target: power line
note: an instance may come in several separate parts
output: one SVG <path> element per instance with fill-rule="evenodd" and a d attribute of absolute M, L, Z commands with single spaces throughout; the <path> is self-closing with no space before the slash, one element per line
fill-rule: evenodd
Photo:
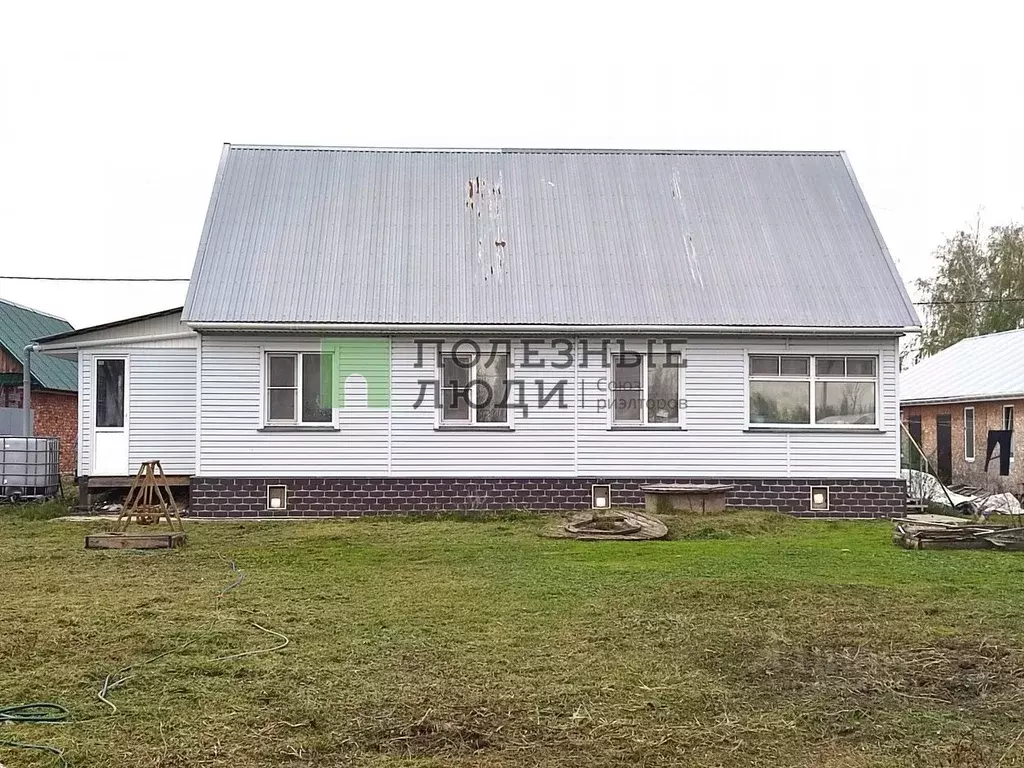
<path fill-rule="evenodd" d="M 190 278 L 168 278 L 162 277 L 148 278 L 126 277 L 63 277 L 41 276 L 24 276 L 0 275 L 0 280 L 46 281 L 81 282 L 129 282 L 133 283 L 146 282 L 188 282 Z"/>
<path fill-rule="evenodd" d="M 189 282 L 190 278 L 180 278 L 158 277 L 147 278 L 141 277 L 66 277 L 44 276 L 0 275 L 0 280 L 72 282 L 147 283 L 158 283 Z M 915 306 L 950 306 L 1001 303 L 1017 303 L 1024 302 L 1024 297 L 1013 297 L 1009 298 L 988 298 L 968 300 L 949 300 L 921 301 L 911 302 Z"/>
<path fill-rule="evenodd" d="M 1000 303 L 1004 302 L 1009 303 L 1024 302 L 1024 297 L 1020 298 L 1012 297 L 1014 298 L 991 298 L 968 300 L 946 300 L 926 301 L 912 302 L 916 306 L 947 306 L 962 305 L 983 304 Z"/>

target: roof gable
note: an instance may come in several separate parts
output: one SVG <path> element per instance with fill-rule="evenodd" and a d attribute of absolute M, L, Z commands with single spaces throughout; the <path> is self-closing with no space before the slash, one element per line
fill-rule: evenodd
<path fill-rule="evenodd" d="M 25 361 L 25 347 L 31 342 L 42 337 L 71 330 L 72 326 L 66 320 L 42 313 L 5 300 L 0 299 L 0 345 L 23 366 Z M 64 360 L 42 355 L 32 355 L 32 376 L 39 386 L 46 389 L 77 392 L 78 384 L 77 362 Z"/>
<path fill-rule="evenodd" d="M 223 155 L 182 319 L 191 323 L 330 323 L 471 325 L 752 326 L 891 328 L 917 327 L 918 318 L 842 153 L 753 153 L 507 150 L 486 151 L 390 150 L 227 146 Z"/>

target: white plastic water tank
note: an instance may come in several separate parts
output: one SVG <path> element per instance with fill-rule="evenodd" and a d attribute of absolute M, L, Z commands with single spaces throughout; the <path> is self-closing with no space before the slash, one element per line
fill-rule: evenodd
<path fill-rule="evenodd" d="M 57 438 L 19 437 L 2 437 L 0 441 L 0 495 L 39 496 L 55 493 L 59 487 L 58 442 Z"/>

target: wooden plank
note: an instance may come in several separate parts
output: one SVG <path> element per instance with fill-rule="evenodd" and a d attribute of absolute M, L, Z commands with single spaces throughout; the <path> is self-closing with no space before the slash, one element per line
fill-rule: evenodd
<path fill-rule="evenodd" d="M 733 485 L 721 484 L 653 484 L 649 485 L 643 485 L 639 488 L 646 493 L 659 494 L 711 494 L 728 492 L 733 489 Z"/>
<path fill-rule="evenodd" d="M 186 542 L 186 535 L 181 532 L 162 533 L 155 532 L 151 533 L 112 533 L 90 534 L 85 537 L 85 548 L 90 549 L 168 549 L 183 546 Z"/>
<path fill-rule="evenodd" d="M 92 476 L 88 478 L 88 488 L 103 488 L 130 487 L 135 478 L 134 474 L 131 476 Z M 184 475 L 167 475 L 166 480 L 167 484 L 173 486 L 188 486 L 190 481 L 190 476 Z"/>

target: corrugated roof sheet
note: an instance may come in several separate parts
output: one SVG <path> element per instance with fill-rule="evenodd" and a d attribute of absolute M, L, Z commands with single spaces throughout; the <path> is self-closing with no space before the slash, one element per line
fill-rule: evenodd
<path fill-rule="evenodd" d="M 332 323 L 531 325 L 730 325 L 888 328 L 920 324 L 843 153 L 791 153 L 498 150 L 493 151 L 393 150 L 227 146 L 222 158 L 184 312 L 185 322 Z"/>
<path fill-rule="evenodd" d="M 991 399 L 1024 395 L 1024 329 L 968 338 L 923 360 L 900 374 L 900 403 L 930 401 L 965 401 Z"/>
<path fill-rule="evenodd" d="M 17 304 L 0 299 L 0 343 L 6 351 L 23 365 L 25 356 L 24 348 L 32 341 L 45 336 L 72 330 L 72 326 L 66 320 L 32 310 Z M 32 359 L 32 370 L 33 378 L 41 388 L 68 391 L 77 391 L 78 378 L 77 363 L 41 354 L 33 354 Z"/>

